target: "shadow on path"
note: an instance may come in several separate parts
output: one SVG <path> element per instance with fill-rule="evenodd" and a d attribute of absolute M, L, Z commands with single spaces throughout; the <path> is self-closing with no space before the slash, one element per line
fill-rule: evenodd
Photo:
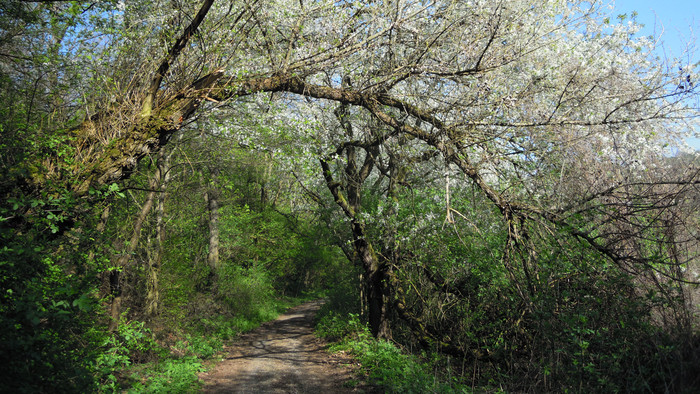
<path fill-rule="evenodd" d="M 204 383 L 203 393 L 338 393 L 377 392 L 358 383 L 354 378 L 351 358 L 344 354 L 329 354 L 324 343 L 313 335 L 313 318 L 324 301 L 318 300 L 295 307 L 274 321 L 266 323 L 257 329 L 242 336 L 235 344 L 228 348 L 229 355 L 213 369 L 199 376 Z"/>

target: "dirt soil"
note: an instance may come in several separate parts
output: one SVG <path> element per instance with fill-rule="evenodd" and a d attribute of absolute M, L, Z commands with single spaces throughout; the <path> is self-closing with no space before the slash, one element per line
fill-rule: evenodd
<path fill-rule="evenodd" d="M 341 353 L 330 354 L 326 350 L 328 345 L 313 335 L 313 318 L 323 301 L 314 301 L 294 308 L 274 321 L 266 323 L 257 329 L 241 336 L 233 345 L 227 347 L 228 356 L 214 368 L 199 376 L 204 384 L 203 393 L 372 393 L 378 391 L 359 381 L 356 374 L 357 366 L 347 354 Z"/>

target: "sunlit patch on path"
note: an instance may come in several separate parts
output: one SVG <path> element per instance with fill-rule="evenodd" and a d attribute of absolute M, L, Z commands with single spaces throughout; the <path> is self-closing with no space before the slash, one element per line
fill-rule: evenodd
<path fill-rule="evenodd" d="M 352 361 L 344 355 L 331 355 L 326 352 L 324 343 L 313 335 L 313 317 L 321 305 L 322 301 L 314 301 L 297 307 L 280 317 L 241 337 L 239 341 L 228 349 L 229 353 L 225 360 L 207 373 L 201 375 L 205 393 L 308 393 L 331 392 L 337 393 L 368 392 L 367 388 L 350 384 L 353 379 L 352 369 L 347 366 Z"/>

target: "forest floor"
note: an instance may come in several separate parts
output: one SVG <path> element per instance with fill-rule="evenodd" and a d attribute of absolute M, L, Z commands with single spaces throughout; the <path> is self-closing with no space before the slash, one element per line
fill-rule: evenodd
<path fill-rule="evenodd" d="M 328 344 L 313 334 L 313 318 L 323 301 L 313 301 L 294 308 L 274 321 L 265 323 L 259 328 L 244 335 L 225 349 L 228 354 L 224 360 L 208 371 L 200 375 L 204 393 L 370 393 L 378 391 L 359 380 L 356 373 L 358 367 L 349 355 L 341 352 L 332 354 L 327 351 Z"/>

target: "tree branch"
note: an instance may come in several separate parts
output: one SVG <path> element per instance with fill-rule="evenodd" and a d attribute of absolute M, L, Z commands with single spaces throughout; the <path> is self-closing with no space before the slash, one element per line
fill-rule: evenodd
<path fill-rule="evenodd" d="M 183 50 L 206 16 L 215 0 L 205 0 L 189 26 L 186 27 L 182 35 L 178 38 L 170 49 L 166 57 L 161 63 L 154 76 L 149 87 L 147 95 L 142 106 L 141 116 L 146 117 L 151 115 L 153 108 L 156 94 L 159 89 L 163 79 L 169 70 L 171 66 Z"/>

